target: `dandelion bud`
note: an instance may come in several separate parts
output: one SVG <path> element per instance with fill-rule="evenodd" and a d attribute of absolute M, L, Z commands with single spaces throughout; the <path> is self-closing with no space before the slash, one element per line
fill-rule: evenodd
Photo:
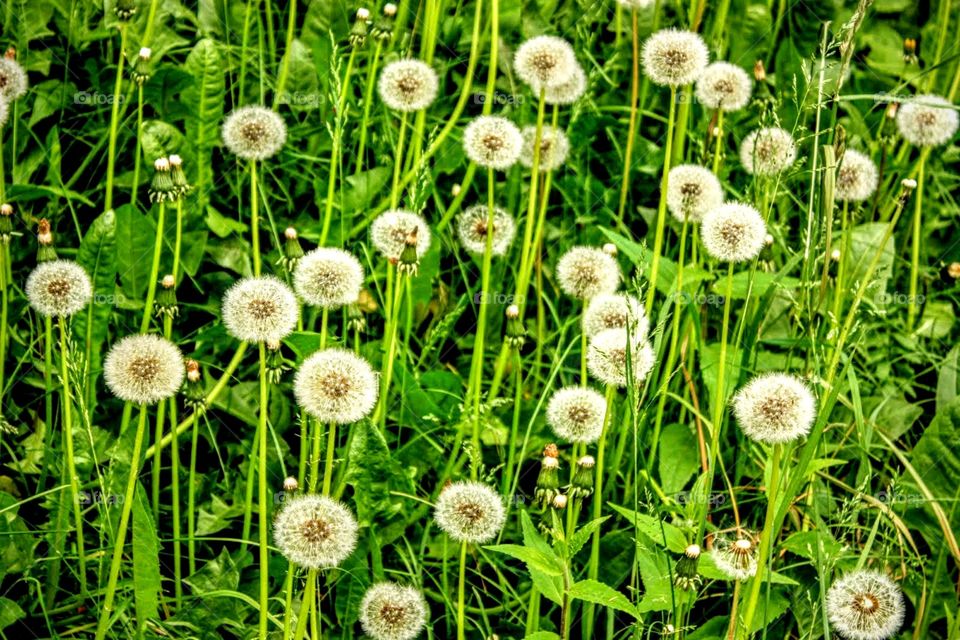
<path fill-rule="evenodd" d="M 9 243 L 13 233 L 13 223 L 12 219 L 14 212 L 13 206 L 7 203 L 3 203 L 0 207 L 0 242 L 7 244 Z M 52 244 L 53 239 L 48 222 L 42 219 L 39 230 L 42 234 L 44 230 L 44 223 L 48 239 L 48 244 Z M 41 247 L 43 244 L 43 240 L 41 240 Z"/>
<path fill-rule="evenodd" d="M 762 83 L 766 81 L 766 74 L 764 62 L 762 59 L 758 59 L 755 63 L 753 73 L 755 81 L 759 83 Z"/>
<path fill-rule="evenodd" d="M 689 544 L 686 548 L 683 554 L 676 564 L 676 573 L 674 581 L 677 587 L 683 590 L 691 590 L 697 587 L 702 580 L 698 573 L 698 564 L 701 551 L 699 545 L 693 544 Z"/>
<path fill-rule="evenodd" d="M 114 10 L 116 15 L 119 20 L 125 22 L 130 20 L 135 14 L 137 10 L 136 4 L 136 0 L 116 0 Z"/>
<path fill-rule="evenodd" d="M 907 178 L 901 181 L 901 192 L 899 196 L 897 206 L 903 208 L 908 201 L 913 191 L 917 186 L 916 180 Z"/>
<path fill-rule="evenodd" d="M 451 188 L 451 196 L 456 197 L 460 195 L 462 188 L 460 184 L 459 183 L 455 183 Z"/>
<path fill-rule="evenodd" d="M 190 408 L 196 413 L 201 414 L 206 410 L 206 401 L 200 368 L 199 364 L 196 360 L 188 359 L 185 364 L 186 370 L 186 383 L 184 391 L 185 401 L 186 406 Z"/>
<path fill-rule="evenodd" d="M 507 307 L 505 314 L 507 319 L 505 331 L 505 340 L 509 347 L 516 349 L 522 347 L 526 339 L 526 332 L 520 317 L 520 311 L 518 306 L 514 304 Z"/>
<path fill-rule="evenodd" d="M 174 201 L 177 197 L 177 192 L 172 179 L 170 171 L 170 161 L 166 158 L 160 158 L 154 161 L 155 172 L 149 190 L 149 198 L 150 202 L 157 203 L 168 201 Z"/>
<path fill-rule="evenodd" d="M 150 61 L 152 53 L 150 48 L 144 47 L 139 50 L 137 58 L 131 68 L 131 77 L 136 84 L 141 86 L 147 82 L 151 76 Z"/>
<path fill-rule="evenodd" d="M 168 157 L 170 168 L 171 181 L 173 182 L 176 200 L 186 195 L 192 188 L 189 183 L 183 170 L 182 164 L 182 159 L 179 155 L 173 154 Z"/>
<path fill-rule="evenodd" d="M 383 9 L 383 14 L 390 17 L 395 17 L 397 10 L 397 6 L 393 3 L 387 3 Z"/>
<path fill-rule="evenodd" d="M 900 629 L 903 623 L 905 612 L 904 597 L 898 584 L 880 572 L 862 569 L 850 573 L 833 583 L 827 593 L 826 604 L 827 614 L 834 629 L 840 636 L 849 640 L 882 640 L 893 637 Z"/>
<path fill-rule="evenodd" d="M 397 6 L 393 3 L 388 3 L 383 7 L 382 17 L 375 23 L 371 29 L 371 35 L 376 38 L 382 41 L 388 41 L 392 36 L 394 28 L 394 21 L 397 11 Z"/>
<path fill-rule="evenodd" d="M 570 496 L 574 498 L 584 498 L 588 497 L 593 493 L 594 487 L 594 479 L 593 475 L 595 463 L 595 459 L 592 456 L 586 455 L 577 460 L 569 491 Z"/>
<path fill-rule="evenodd" d="M 161 288 L 157 296 L 155 307 L 155 314 L 157 317 L 164 316 L 171 318 L 177 317 L 179 312 L 175 289 L 175 279 L 173 275 L 167 274 L 161 281 Z"/>
<path fill-rule="evenodd" d="M 350 44 L 355 47 L 362 46 L 366 39 L 368 31 L 368 23 L 370 15 L 368 10 L 362 7 L 357 10 L 355 19 L 350 31 L 348 39 Z"/>
<path fill-rule="evenodd" d="M 917 41 L 913 38 L 905 38 L 903 42 L 904 50 L 904 60 L 906 64 L 918 64 L 917 47 Z"/>
<path fill-rule="evenodd" d="M 57 259 L 57 255 L 54 245 L 54 239 L 49 221 L 45 218 L 38 221 L 38 232 L 37 236 L 38 244 L 38 252 L 37 259 L 38 263 L 50 261 Z M 0 218 L 1 225 L 4 218 Z"/>
<path fill-rule="evenodd" d="M 299 488 L 299 483 L 297 478 L 291 476 L 286 478 L 283 483 L 283 490 L 288 493 L 296 492 Z"/>
<path fill-rule="evenodd" d="M 960 262 L 953 262 L 948 265 L 947 270 L 948 276 L 956 280 L 960 278 Z"/>
<path fill-rule="evenodd" d="M 550 504 L 559 491 L 560 484 L 559 475 L 559 462 L 558 458 L 550 456 L 545 456 L 542 460 L 537 482 L 535 493 L 535 498 L 542 508 Z"/>
<path fill-rule="evenodd" d="M 764 245 L 768 247 L 773 245 L 774 239 L 772 235 L 768 233 L 768 234 L 765 235 L 764 240 Z"/>
<path fill-rule="evenodd" d="M 356 303 L 353 303 L 347 306 L 347 325 L 349 331 L 362 332 L 366 329 L 366 320 L 360 305 Z"/>
<path fill-rule="evenodd" d="M 555 510 L 562 510 L 567 506 L 568 500 L 567 496 L 563 494 L 559 493 L 554 496 L 551 505 Z"/>
<path fill-rule="evenodd" d="M 405 274 L 409 276 L 415 276 L 418 271 L 420 258 L 417 251 L 418 243 L 418 228 L 414 227 L 408 234 L 404 241 L 404 247 L 400 255 L 397 265 L 398 273 Z"/>
<path fill-rule="evenodd" d="M 607 242 L 602 247 L 602 251 L 608 255 L 615 258 L 618 254 L 618 250 L 615 244 Z"/>
<path fill-rule="evenodd" d="M 838 249 L 833 249 L 831 252 L 830 257 L 831 261 L 835 262 L 839 262 L 839 261 L 841 257 L 841 251 Z"/>
<path fill-rule="evenodd" d="M 292 227 L 288 227 L 284 233 L 284 242 L 282 254 L 277 264 L 289 273 L 294 271 L 299 261 L 305 254 L 299 241 L 298 234 L 296 230 Z"/>
<path fill-rule="evenodd" d="M 885 110 L 885 117 L 890 120 L 895 119 L 899 108 L 899 103 L 895 102 L 890 102 L 887 106 Z"/>
<path fill-rule="evenodd" d="M 744 581 L 754 576 L 757 570 L 757 553 L 756 546 L 749 536 L 742 535 L 734 540 L 726 538 L 718 538 L 711 554 L 718 569 L 733 580 Z"/>
<path fill-rule="evenodd" d="M 554 443 L 550 443 L 546 445 L 543 451 L 543 456 L 548 457 L 559 458 L 559 450 L 558 446 Z"/>
<path fill-rule="evenodd" d="M 281 342 L 274 340 L 270 340 L 265 343 L 266 349 L 266 372 L 268 381 L 272 384 L 279 384 L 285 371 L 289 370 L 281 352 Z"/>

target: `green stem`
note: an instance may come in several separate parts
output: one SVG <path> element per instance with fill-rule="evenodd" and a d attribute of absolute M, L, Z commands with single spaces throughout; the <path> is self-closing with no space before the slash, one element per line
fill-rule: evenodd
<path fill-rule="evenodd" d="M 358 145 L 354 175 L 358 175 L 363 171 L 364 158 L 366 147 L 368 125 L 373 96 L 374 88 L 376 83 L 377 73 L 383 42 L 378 38 L 375 45 L 373 55 L 369 65 L 364 92 L 363 105 L 363 113 L 360 125 L 359 132 L 360 137 Z"/>
<path fill-rule="evenodd" d="M 597 444 L 597 451 L 595 471 L 595 487 L 592 502 L 592 513 L 591 517 L 594 521 L 602 516 L 602 497 L 604 488 L 605 444 L 613 418 L 616 393 L 616 387 L 608 384 L 605 395 L 606 405 L 603 428 Z M 593 532 L 588 570 L 588 579 L 597 580 L 599 573 L 601 531 L 599 527 Z M 594 607 L 591 603 L 583 608 L 584 638 L 591 638 L 593 634 L 594 622 Z"/>
<path fill-rule="evenodd" d="M 275 107 L 283 96 L 289 72 L 289 64 L 292 51 L 292 43 L 294 39 L 294 34 L 296 26 L 297 0 L 290 0 L 289 13 L 285 43 L 284 54 L 282 58 L 277 83 L 275 95 Z"/>
<path fill-rule="evenodd" d="M 396 209 L 399 202 L 400 192 L 399 181 L 403 160 L 403 151 L 407 120 L 407 112 L 401 113 L 396 149 L 394 156 L 394 167 L 391 194 L 391 209 Z"/>
<path fill-rule="evenodd" d="M 341 149 L 342 145 L 342 133 L 347 119 L 346 104 L 348 90 L 356 56 L 357 47 L 352 47 L 348 60 L 344 80 L 343 78 L 338 104 L 336 118 L 333 129 L 333 135 L 331 152 L 328 184 L 320 242 L 320 246 L 324 246 L 328 237 L 333 215 L 333 204 L 336 191 L 337 177 L 342 159 Z"/>
<path fill-rule="evenodd" d="M 165 204 L 162 200 L 158 205 L 158 214 L 152 262 L 146 300 L 140 326 L 140 333 L 146 333 L 150 326 L 150 321 L 153 314 L 153 310 L 157 284 L 159 277 L 159 269 L 162 251 L 165 221 Z"/>
<path fill-rule="evenodd" d="M 463 541 L 460 545 L 457 602 L 457 640 L 466 640 L 465 625 L 465 594 L 466 572 L 467 541 Z"/>
<path fill-rule="evenodd" d="M 145 404 L 140 406 L 140 412 L 130 459 L 130 468 L 124 497 L 121 507 L 121 514 L 117 533 L 115 538 L 106 593 L 102 604 L 96 632 L 95 640 L 104 640 L 110 626 L 119 575 L 123 559 L 123 551 L 134 498 L 139 470 L 148 412 Z"/>
<path fill-rule="evenodd" d="M 639 77 L 639 49 L 638 20 L 637 11 L 633 10 L 631 14 L 632 34 L 632 65 L 630 99 L 630 111 L 622 177 L 618 213 L 619 220 L 624 220 L 627 197 L 629 189 L 633 147 L 636 134 L 638 103 Z"/>
<path fill-rule="evenodd" d="M 188 540 L 188 571 L 191 576 L 196 572 L 196 546 L 195 542 L 196 534 L 196 487 L 197 481 L 196 472 L 198 453 L 199 428 L 195 410 L 192 417 L 190 458 L 187 489 L 188 493 L 188 511 L 187 518 Z M 174 426 L 170 434 L 176 439 L 177 430 Z M 175 446 L 172 441 L 170 446 Z"/>
<path fill-rule="evenodd" d="M 330 423 L 328 427 L 324 469 L 322 488 L 322 494 L 326 496 L 330 494 L 331 489 L 335 454 L 336 449 L 337 427 L 337 423 Z"/>
<path fill-rule="evenodd" d="M 73 408 L 68 362 L 69 352 L 67 337 L 68 330 L 65 318 L 61 317 L 59 321 L 63 402 L 63 434 L 65 445 L 67 468 L 69 476 L 74 517 L 77 539 L 77 548 L 81 591 L 86 595 L 86 562 L 84 546 L 84 536 L 79 479 L 77 474 L 74 451 Z"/>
<path fill-rule="evenodd" d="M 259 346 L 259 422 L 258 426 L 259 440 L 259 468 L 258 472 L 259 484 L 258 503 L 259 533 L 259 640 L 267 640 L 267 632 L 269 597 L 269 550 L 268 541 L 269 529 L 268 518 L 267 481 L 268 432 L 267 420 L 269 411 L 269 403 L 266 364 L 267 358 L 265 346 L 262 342 Z"/>
<path fill-rule="evenodd" d="M 770 461 L 771 468 L 767 499 L 767 509 L 758 552 L 756 573 L 752 580 L 743 620 L 745 635 L 749 636 L 759 597 L 761 585 L 764 581 L 767 568 L 767 562 L 771 547 L 780 479 L 780 463 L 783 445 L 775 443 Z"/>
<path fill-rule="evenodd" d="M 254 267 L 254 275 L 260 277 L 262 266 L 259 231 L 259 213 L 257 161 L 253 158 L 250 162 L 250 175 L 251 179 L 250 188 L 251 226 L 251 232 Z"/>
<path fill-rule="evenodd" d="M 113 101 L 111 108 L 111 115 L 108 148 L 106 186 L 104 210 L 109 210 L 113 208 L 113 192 L 117 147 L 117 141 L 119 130 L 119 110 L 122 99 L 121 95 L 125 57 L 124 53 L 127 45 L 127 31 L 126 24 L 122 23 L 120 27 L 121 42 L 118 56 L 117 71 L 114 88 Z"/>
<path fill-rule="evenodd" d="M 296 640 L 301 640 L 306 632 L 306 627 L 310 612 L 313 607 L 313 603 L 316 583 L 317 569 L 309 569 L 306 578 L 306 583 L 301 601 L 297 619 L 297 623 L 293 637 Z"/>
<path fill-rule="evenodd" d="M 131 191 L 131 201 L 137 204 L 141 165 L 141 156 L 142 142 L 141 138 L 143 122 L 143 85 L 138 83 L 137 94 L 137 121 L 136 130 L 137 134 L 135 144 L 134 164 L 133 179 Z"/>
<path fill-rule="evenodd" d="M 922 215 L 925 169 L 926 160 L 929 154 L 929 146 L 921 152 L 916 176 L 917 185 L 914 203 L 914 213 L 912 225 L 911 266 L 908 297 L 908 319 L 907 326 L 908 330 L 913 330 L 919 310 L 918 295 L 920 250 L 922 231 Z"/>
<path fill-rule="evenodd" d="M 648 317 L 651 313 L 656 290 L 660 259 L 663 246 L 666 217 L 666 203 L 668 184 L 668 176 L 670 171 L 672 159 L 673 136 L 676 117 L 676 98 L 677 92 L 676 87 L 671 87 L 670 94 L 670 102 L 668 108 L 668 120 L 665 147 L 664 165 L 661 180 L 659 201 L 654 244 L 648 283 L 648 287 L 645 307 Z"/>

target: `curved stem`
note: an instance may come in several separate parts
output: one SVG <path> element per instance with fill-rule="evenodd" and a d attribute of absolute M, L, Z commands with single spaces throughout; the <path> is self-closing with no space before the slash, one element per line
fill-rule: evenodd
<path fill-rule="evenodd" d="M 84 535 L 79 480 L 76 469 L 74 449 L 73 411 L 68 362 L 69 352 L 67 337 L 68 330 L 65 320 L 62 316 L 59 320 L 63 403 L 63 434 L 65 445 L 66 459 L 70 485 L 77 539 L 77 548 L 81 589 L 84 595 L 86 594 L 86 562 L 84 546 Z"/>
<path fill-rule="evenodd" d="M 664 165 L 661 180 L 659 201 L 654 244 L 648 281 L 648 287 L 645 308 L 649 316 L 651 312 L 656 290 L 660 259 L 663 246 L 666 217 L 666 203 L 668 184 L 668 176 L 670 171 L 672 159 L 673 136 L 676 117 L 676 99 L 677 91 L 675 87 L 671 87 L 665 147 Z"/>
<path fill-rule="evenodd" d="M 914 203 L 914 214 L 912 224 L 911 267 L 909 284 L 908 309 L 908 319 L 907 326 L 908 330 L 913 330 L 919 310 L 918 295 L 920 250 L 922 231 L 922 215 L 925 167 L 926 161 L 929 151 L 929 147 L 921 151 L 917 173 L 917 185 Z"/>
<path fill-rule="evenodd" d="M 373 100 L 373 93 L 376 82 L 377 72 L 380 57 L 382 49 L 382 41 L 378 38 L 375 45 L 373 55 L 368 70 L 364 93 L 363 104 L 363 112 L 359 130 L 360 139 L 358 145 L 354 175 L 358 175 L 362 172 L 366 148 L 367 132 L 371 107 Z"/>
<path fill-rule="evenodd" d="M 618 218 L 623 222 L 629 186 L 634 140 L 636 135 L 638 102 L 639 78 L 639 44 L 637 11 L 633 10 L 631 14 L 632 34 L 632 64 L 629 120 L 621 184 L 620 197 L 618 209 Z"/>
<path fill-rule="evenodd" d="M 157 284 L 159 277 L 159 269 L 162 252 L 164 228 L 165 222 L 165 204 L 162 200 L 158 205 L 158 214 L 153 256 L 146 300 L 140 326 L 140 333 L 146 333 L 150 326 L 150 322 L 153 312 Z"/>
<path fill-rule="evenodd" d="M 591 517 L 594 521 L 602 516 L 602 497 L 604 489 L 605 444 L 613 418 L 614 410 L 614 404 L 617 388 L 608 384 L 605 395 L 606 405 L 603 428 L 597 444 L 597 451 L 595 471 L 595 487 L 592 499 L 592 513 Z M 592 534 L 591 549 L 588 570 L 588 579 L 597 580 L 599 573 L 601 531 L 598 527 Z M 594 622 L 594 604 L 587 604 L 584 609 L 583 617 L 584 629 L 584 637 L 590 638 L 593 634 Z"/>
<path fill-rule="evenodd" d="M 125 51 L 127 43 L 127 28 L 124 22 L 120 27 L 121 42 L 118 55 L 117 72 L 115 81 L 108 142 L 107 172 L 104 210 L 109 210 L 113 208 L 113 191 L 116 160 L 117 144 L 119 129 L 119 110 L 122 99 L 121 95 L 125 57 Z"/>
<path fill-rule="evenodd" d="M 768 488 L 767 507 L 764 526 L 762 532 L 758 552 L 756 573 L 752 580 L 743 620 L 745 635 L 749 635 L 759 598 L 760 590 L 765 578 L 768 557 L 771 548 L 780 477 L 780 463 L 783 445 L 775 443 L 770 460 L 770 484 Z"/>

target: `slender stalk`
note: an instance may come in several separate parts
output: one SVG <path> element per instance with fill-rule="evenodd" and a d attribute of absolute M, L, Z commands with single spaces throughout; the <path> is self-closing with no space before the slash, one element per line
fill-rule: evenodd
<path fill-rule="evenodd" d="M 526 295 L 528 290 L 533 267 L 535 250 L 534 243 L 534 229 L 536 225 L 538 185 L 540 170 L 541 143 L 545 117 L 545 92 L 541 90 L 538 103 L 536 126 L 534 140 L 527 212 L 524 233 L 523 244 L 521 248 L 521 268 L 516 291 L 516 303 L 521 312 L 521 317 L 526 305 Z"/>
<path fill-rule="evenodd" d="M 630 111 L 622 177 L 618 213 L 618 218 L 623 222 L 629 188 L 632 165 L 632 155 L 636 134 L 638 103 L 639 79 L 639 33 L 637 10 L 632 10 L 631 14 L 632 36 L 632 66 L 630 96 Z"/>
<path fill-rule="evenodd" d="M 199 431 L 196 409 L 192 414 L 190 457 L 187 488 L 188 492 L 188 506 L 187 523 L 188 537 L 187 541 L 188 551 L 188 571 L 191 576 L 196 572 L 196 546 L 195 542 L 196 534 L 196 473 L 198 453 L 198 443 Z M 174 426 L 171 433 L 175 442 L 177 430 Z M 175 446 L 172 440 L 171 446 Z"/>
<path fill-rule="evenodd" d="M 290 59 L 296 26 L 297 0 L 289 0 L 289 10 L 284 52 L 281 62 L 277 83 L 275 95 L 275 107 L 283 97 L 289 73 Z"/>
<path fill-rule="evenodd" d="M 6 353 L 8 338 L 8 308 L 9 284 L 7 280 L 7 269 L 10 262 L 10 254 L 8 242 L 0 242 L 0 417 L 2 417 L 3 402 L 2 395 L 5 390 L 6 379 L 5 374 Z M 0 184 L 3 180 L 3 175 L 0 171 Z M 0 147 L 0 157 L 2 157 L 2 147 Z"/>
<path fill-rule="evenodd" d="M 407 112 L 401 113 L 396 149 L 394 159 L 394 167 L 391 192 L 391 208 L 394 209 L 398 206 L 400 195 L 400 189 L 399 185 L 400 177 L 403 161 L 404 140 L 406 131 L 407 119 Z"/>
<path fill-rule="evenodd" d="M 59 321 L 63 404 L 62 410 L 63 422 L 63 435 L 65 446 L 66 458 L 77 538 L 77 548 L 79 567 L 79 572 L 82 592 L 86 595 L 86 560 L 84 546 L 84 533 L 79 480 L 76 469 L 74 449 L 73 408 L 68 362 L 69 354 L 67 335 L 68 331 L 66 318 L 60 317 Z"/>
<path fill-rule="evenodd" d="M 309 614 L 313 607 L 314 596 L 316 583 L 317 569 L 310 569 L 307 574 L 306 583 L 301 601 L 297 619 L 297 624 L 293 636 L 294 640 L 301 640 L 306 632 L 307 621 L 310 616 Z"/>
<path fill-rule="evenodd" d="M 466 572 L 467 541 L 463 541 L 460 545 L 459 570 L 458 577 L 457 606 L 457 640 L 466 640 L 465 625 L 465 594 Z"/>
<path fill-rule="evenodd" d="M 352 46 L 340 92 L 335 122 L 333 128 L 333 134 L 327 192 L 320 241 L 320 245 L 324 246 L 328 237 L 333 215 L 333 206 L 338 174 L 342 160 L 342 134 L 347 119 L 346 106 L 348 91 L 356 57 L 357 47 Z"/>
<path fill-rule="evenodd" d="M 368 125 L 371 107 L 373 100 L 373 93 L 376 82 L 377 72 L 383 44 L 382 40 L 377 38 L 372 58 L 369 64 L 364 93 L 363 104 L 363 112 L 359 129 L 359 138 L 354 175 L 359 175 L 363 169 L 366 146 Z"/>
<path fill-rule="evenodd" d="M 118 55 L 117 70 L 114 88 L 113 101 L 111 107 L 111 117 L 108 144 L 106 186 L 104 210 L 109 210 L 113 208 L 113 193 L 117 148 L 117 141 L 119 130 L 119 110 L 122 99 L 121 94 L 127 42 L 127 28 L 126 23 L 121 23 L 120 28 L 121 42 Z"/>
<path fill-rule="evenodd" d="M 914 213 L 912 223 L 911 266 L 908 297 L 908 318 L 907 327 L 910 331 L 914 328 L 919 310 L 918 298 L 919 268 L 922 234 L 922 218 L 923 196 L 925 177 L 925 167 L 930 148 L 926 147 L 921 153 L 918 165 L 916 181 L 917 185 L 914 203 Z"/>
<path fill-rule="evenodd" d="M 108 582 L 96 631 L 95 640 L 104 640 L 110 626 L 119 575 L 123 559 L 123 549 L 125 545 L 126 535 L 135 494 L 148 413 L 146 405 L 140 405 L 140 411 L 130 461 L 130 468 L 124 497 L 121 507 L 121 514 L 117 533 L 112 554 Z"/>
<path fill-rule="evenodd" d="M 605 445 L 614 416 L 614 403 L 616 396 L 616 387 L 608 384 L 605 395 L 606 407 L 603 429 L 598 441 L 595 471 L 595 487 L 592 502 L 592 512 L 591 517 L 594 521 L 602 516 L 602 497 L 604 488 L 605 456 Z M 588 574 L 588 579 L 597 580 L 599 573 L 601 531 L 598 527 L 592 535 Z M 591 603 L 585 606 L 583 615 L 584 633 L 584 638 L 591 638 L 593 634 L 594 622 L 594 607 Z"/>
<path fill-rule="evenodd" d="M 258 184 L 257 161 L 254 159 L 250 161 L 250 196 L 251 218 L 251 232 L 254 266 L 254 276 L 260 276 L 262 267 L 261 251 L 260 246 L 259 219 Z"/>
<path fill-rule="evenodd" d="M 666 223 L 666 201 L 668 185 L 668 177 L 671 166 L 672 158 L 673 136 L 676 117 L 676 98 L 677 92 L 676 87 L 671 87 L 670 94 L 670 102 L 668 108 L 668 120 L 665 147 L 664 165 L 661 180 L 660 193 L 654 243 L 651 262 L 645 308 L 649 316 L 651 312 L 656 290 L 659 269 L 660 255 L 663 248 L 664 234 Z"/>
<path fill-rule="evenodd" d="M 397 329 L 401 297 L 405 277 L 399 270 L 388 265 L 387 302 L 387 322 L 385 328 L 386 345 L 381 390 L 381 395 L 376 412 L 374 414 L 374 421 L 385 425 L 389 397 L 389 393 L 392 382 L 394 363 L 396 356 Z"/>
<path fill-rule="evenodd" d="M 757 570 L 755 575 L 752 579 L 743 619 L 745 635 L 749 635 L 759 598 L 760 590 L 765 578 L 765 572 L 773 538 L 780 477 L 780 463 L 783 445 L 774 444 L 770 461 L 771 468 L 770 477 L 770 483 L 767 494 L 767 507 L 764 526 L 761 535 L 757 561 Z"/>
<path fill-rule="evenodd" d="M 135 144 L 134 164 L 133 179 L 131 191 L 131 201 L 137 204 L 138 200 L 137 195 L 140 181 L 142 140 L 141 140 L 143 121 L 143 85 L 138 82 L 137 95 L 137 119 L 136 130 L 137 134 Z"/>
<path fill-rule="evenodd" d="M 165 202 L 161 201 L 158 205 L 158 215 L 152 262 L 146 300 L 140 326 L 140 333 L 146 333 L 150 326 L 150 321 L 152 317 L 157 284 L 159 277 L 159 269 L 162 251 L 165 221 Z"/>
<path fill-rule="evenodd" d="M 337 427 L 336 423 L 330 423 L 328 427 L 324 469 L 322 488 L 323 495 L 329 495 L 331 490 L 337 435 Z"/>
<path fill-rule="evenodd" d="M 269 403 L 266 364 L 267 358 L 265 346 L 262 342 L 259 346 L 259 400 L 260 404 L 258 429 L 259 437 L 259 468 L 258 472 L 259 484 L 258 502 L 259 530 L 259 640 L 267 640 L 267 632 L 269 596 L 269 553 L 268 538 L 269 532 L 268 517 L 267 484 L 268 429 L 267 422 Z"/>

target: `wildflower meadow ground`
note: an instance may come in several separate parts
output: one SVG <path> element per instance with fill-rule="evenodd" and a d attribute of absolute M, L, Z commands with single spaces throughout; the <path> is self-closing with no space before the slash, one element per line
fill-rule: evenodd
<path fill-rule="evenodd" d="M 960 640 L 960 290 L 959 3 L 949 0 L 398 0 L 0 0 L 0 441 L 0 638 L 318 640 L 934 639 Z"/>

